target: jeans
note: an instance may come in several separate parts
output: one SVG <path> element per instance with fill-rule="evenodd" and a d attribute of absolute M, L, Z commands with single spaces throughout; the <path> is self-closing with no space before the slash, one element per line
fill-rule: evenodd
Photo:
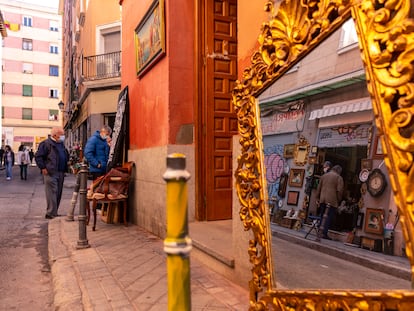
<path fill-rule="evenodd" d="M 12 176 L 12 163 L 7 162 L 6 165 L 6 176 L 11 178 Z"/>
<path fill-rule="evenodd" d="M 322 203 L 320 204 L 321 212 L 321 220 L 320 231 L 318 232 L 322 231 L 322 235 L 323 237 L 327 237 L 329 228 L 336 213 L 336 208 L 329 205 L 326 205 Z"/>
<path fill-rule="evenodd" d="M 18 165 L 20 166 L 20 178 L 23 180 L 27 180 L 27 169 L 28 165 L 27 164 Z"/>

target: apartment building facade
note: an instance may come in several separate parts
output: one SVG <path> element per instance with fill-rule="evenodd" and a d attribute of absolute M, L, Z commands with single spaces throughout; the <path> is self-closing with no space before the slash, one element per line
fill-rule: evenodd
<path fill-rule="evenodd" d="M 1 0 L 0 5 L 8 35 L 3 41 L 2 74 L 2 145 L 10 145 L 15 151 L 22 144 L 36 151 L 39 143 L 48 136 L 52 127 L 62 124 L 61 116 L 58 107 L 61 91 L 61 78 L 62 74 L 61 65 L 61 18 L 58 14 L 57 9 L 40 5 L 33 5 L 18 1 Z"/>
<path fill-rule="evenodd" d="M 113 128 L 115 119 L 121 84 L 121 56 L 121 18 L 120 7 L 117 1 L 105 0 L 92 0 L 88 1 L 82 0 L 60 0 L 59 7 L 63 20 L 63 92 L 62 96 L 64 125 L 68 148 L 83 148 L 90 136 L 104 124 Z"/>

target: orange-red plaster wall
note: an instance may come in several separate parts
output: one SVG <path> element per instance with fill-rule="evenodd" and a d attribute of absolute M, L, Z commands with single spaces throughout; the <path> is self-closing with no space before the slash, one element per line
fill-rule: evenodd
<path fill-rule="evenodd" d="M 250 66 L 251 61 L 251 57 L 258 48 L 258 37 L 260 33 L 262 23 L 267 21 L 269 15 L 264 10 L 264 5 L 265 1 L 239 0 L 238 3 L 238 75 L 239 79 L 242 77 L 243 71 L 246 67 Z"/>
<path fill-rule="evenodd" d="M 192 0 L 185 0 L 165 1 L 166 35 L 166 55 L 162 58 L 144 75 L 139 80 L 136 75 L 136 69 L 134 38 L 135 29 L 152 3 L 151 0 L 140 1 L 132 0 L 123 0 L 122 5 L 122 87 L 128 86 L 130 103 L 130 149 L 140 149 L 176 143 L 175 138 L 182 125 L 193 123 L 194 73 L 194 11 L 194 5 Z"/>

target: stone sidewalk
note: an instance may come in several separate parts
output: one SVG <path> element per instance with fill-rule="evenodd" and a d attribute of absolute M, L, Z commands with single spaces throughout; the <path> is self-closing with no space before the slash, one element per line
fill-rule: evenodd
<path fill-rule="evenodd" d="M 131 224 L 127 227 L 120 225 L 109 225 L 97 219 L 97 228 L 95 232 L 91 231 L 91 226 L 87 226 L 87 238 L 91 247 L 84 249 L 76 249 L 77 242 L 79 237 L 79 222 L 67 222 L 66 217 L 59 217 L 49 221 L 49 254 L 54 286 L 54 301 L 56 310 L 167 310 L 168 304 L 166 255 L 163 250 L 163 241 L 157 237 Z M 249 305 L 247 288 L 241 288 L 197 261 L 190 257 L 191 269 L 191 298 L 192 310 L 247 310 Z M 74 181 L 69 178 L 65 181 L 64 198 L 59 212 L 65 215 L 70 205 L 70 195 L 72 191 L 70 183 Z"/>

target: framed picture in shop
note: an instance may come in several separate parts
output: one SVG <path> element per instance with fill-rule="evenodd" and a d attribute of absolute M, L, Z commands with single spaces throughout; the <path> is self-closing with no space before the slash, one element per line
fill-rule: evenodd
<path fill-rule="evenodd" d="M 371 170 L 372 168 L 372 159 L 361 159 L 361 170 L 365 169 L 367 170 Z"/>
<path fill-rule="evenodd" d="M 380 209 L 367 208 L 365 218 L 365 224 L 364 231 L 368 233 L 370 233 L 382 235 L 383 233 L 383 228 L 384 210 Z"/>
<path fill-rule="evenodd" d="M 287 203 L 288 205 L 292 205 L 296 206 L 298 205 L 299 195 L 299 191 L 289 191 L 287 197 Z"/>
<path fill-rule="evenodd" d="M 284 146 L 284 152 L 283 156 L 285 159 L 292 158 L 294 157 L 295 145 L 296 144 L 287 144 L 285 145 Z"/>
<path fill-rule="evenodd" d="M 380 136 L 377 135 L 375 138 L 374 143 L 373 154 L 373 158 L 383 158 L 384 156 L 381 141 Z"/>
<path fill-rule="evenodd" d="M 305 173 L 305 170 L 303 169 L 291 169 L 289 173 L 289 186 L 296 187 L 302 187 Z"/>

